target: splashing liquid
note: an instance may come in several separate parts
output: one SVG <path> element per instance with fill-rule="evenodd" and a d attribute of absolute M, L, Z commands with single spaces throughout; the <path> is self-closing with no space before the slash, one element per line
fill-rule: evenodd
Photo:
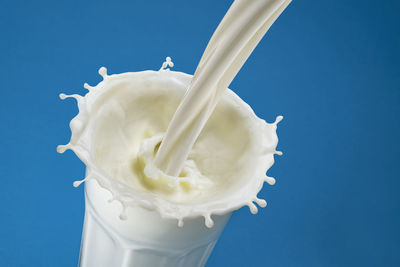
<path fill-rule="evenodd" d="M 119 201 L 122 205 L 121 220 L 126 219 L 126 209 L 137 205 L 150 210 L 157 210 L 163 218 L 176 219 L 179 227 L 183 227 L 185 218 L 204 217 L 205 226 L 213 228 L 212 214 L 226 214 L 247 204 L 252 214 L 259 212 L 255 204 L 266 207 L 266 201 L 257 197 L 264 183 L 275 184 L 275 179 L 264 174 L 274 163 L 274 154 L 282 154 L 275 149 L 278 142 L 276 131 L 277 125 L 283 116 L 278 116 L 274 123 L 267 123 L 255 115 L 251 108 L 232 91 L 228 89 L 221 93 L 221 98 L 194 146 L 179 175 L 173 176 L 167 175 L 154 164 L 154 158 L 171 119 L 192 79 L 191 75 L 169 70 L 173 65 L 169 56 L 158 71 L 145 71 L 108 75 L 105 67 L 100 68 L 99 73 L 103 79 L 97 86 L 91 86 L 85 83 L 84 87 L 89 91 L 85 96 L 60 94 L 61 99 L 73 98 L 77 101 L 79 112 L 70 124 L 72 134 L 69 144 L 57 146 L 59 154 L 71 148 L 87 167 L 87 177 L 72 184 L 76 187 L 86 181 L 94 179 L 112 195 L 110 202 Z"/>

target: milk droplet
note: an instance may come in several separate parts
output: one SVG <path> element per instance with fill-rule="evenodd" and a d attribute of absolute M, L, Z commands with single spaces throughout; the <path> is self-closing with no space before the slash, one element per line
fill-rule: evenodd
<path fill-rule="evenodd" d="M 99 68 L 98 72 L 103 78 L 103 79 L 107 78 L 108 74 L 107 76 L 107 69 L 106 67 L 103 67 Z"/>
<path fill-rule="evenodd" d="M 162 67 L 161 65 L 160 71 L 163 70 L 170 70 L 166 67 L 170 66 L 168 67 L 173 67 L 174 65 L 174 63 L 172 62 L 170 57 L 166 57 L 165 62 L 163 62 Z"/>
<path fill-rule="evenodd" d="M 86 181 L 86 178 L 81 180 L 75 181 L 73 182 L 73 186 L 76 187 L 80 186 L 82 183 Z"/>
<path fill-rule="evenodd" d="M 95 87 L 89 85 L 88 83 L 84 83 L 84 88 L 90 91 L 91 90 Z"/>
<path fill-rule="evenodd" d="M 214 226 L 214 222 L 211 218 L 210 214 L 208 214 L 204 216 L 205 220 L 205 224 L 207 228 L 212 228 Z"/>
<path fill-rule="evenodd" d="M 258 213 L 258 209 L 254 203 L 252 202 L 250 202 L 247 204 L 249 208 L 251 213 L 253 214 L 257 214 Z"/>
<path fill-rule="evenodd" d="M 168 57 L 167 56 L 166 61 L 169 67 L 173 67 L 174 65 L 174 63 L 172 62 L 170 57 Z"/>
<path fill-rule="evenodd" d="M 84 98 L 81 95 L 77 94 L 68 95 L 63 93 L 59 94 L 60 99 L 63 100 L 69 98 L 74 98 L 78 103 L 79 105 L 79 102 Z"/>
<path fill-rule="evenodd" d="M 277 116 L 275 121 L 274 124 L 276 125 L 281 121 L 283 120 L 283 116 L 279 115 L 281 116 Z"/>
<path fill-rule="evenodd" d="M 260 207 L 265 208 L 267 204 L 265 200 L 263 199 L 262 199 L 257 198 L 253 200 L 260 206 Z"/>
<path fill-rule="evenodd" d="M 284 155 L 283 154 L 283 152 L 281 151 L 275 151 L 274 153 L 280 156 Z"/>
<path fill-rule="evenodd" d="M 268 184 L 273 185 L 276 183 L 276 182 L 275 178 L 266 176 L 264 179 Z"/>
<path fill-rule="evenodd" d="M 86 182 L 90 180 L 92 175 L 92 174 L 89 175 L 84 178 L 84 179 L 76 181 L 73 182 L 73 186 L 76 187 L 80 186 L 83 182 Z"/>
<path fill-rule="evenodd" d="M 63 153 L 68 149 L 70 149 L 70 148 L 69 144 L 65 145 L 61 145 L 57 146 L 57 149 L 56 149 L 58 153 L 62 154 Z"/>

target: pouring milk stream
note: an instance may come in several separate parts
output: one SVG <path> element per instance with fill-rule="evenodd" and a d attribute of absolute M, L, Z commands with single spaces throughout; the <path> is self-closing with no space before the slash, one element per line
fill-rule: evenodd
<path fill-rule="evenodd" d="M 155 164 L 166 173 L 173 176 L 178 175 L 193 145 L 219 100 L 222 91 L 227 88 L 251 53 L 274 22 L 292 0 L 278 1 L 253 1 L 235 1 L 230 8 L 213 35 L 204 53 L 185 96 L 173 117 L 155 159 Z"/>
<path fill-rule="evenodd" d="M 279 115 L 274 123 L 268 123 L 257 117 L 249 106 L 227 87 L 269 28 L 290 2 L 285 0 L 235 0 L 212 37 L 202 57 L 194 76 L 169 70 L 174 65 L 168 56 L 159 71 L 132 72 L 110 75 L 104 67 L 98 70 L 103 79 L 97 86 L 83 85 L 89 91 L 85 96 L 60 94 L 60 99 L 75 98 L 78 103 L 79 113 L 70 123 L 72 135 L 69 144 L 56 147 L 59 153 L 71 148 L 86 165 L 86 179 L 74 182 L 75 187 L 85 181 L 85 218 L 81 249 L 80 266 L 203 266 L 211 252 L 232 211 L 247 205 L 253 214 L 258 212 L 255 203 L 262 207 L 266 207 L 266 201 L 257 197 L 265 181 L 272 185 L 276 182 L 274 178 L 266 176 L 266 171 L 274 164 L 274 154 L 281 154 L 276 148 L 278 141 L 276 131 L 277 123 L 283 118 Z"/>

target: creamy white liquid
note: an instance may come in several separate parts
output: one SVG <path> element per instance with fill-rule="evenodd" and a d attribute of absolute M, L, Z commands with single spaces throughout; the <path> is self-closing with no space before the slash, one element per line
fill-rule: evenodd
<path fill-rule="evenodd" d="M 184 218 L 189 217 L 204 216 L 207 227 L 213 226 L 211 214 L 223 214 L 247 204 L 253 213 L 258 212 L 254 202 L 264 207 L 266 202 L 256 197 L 265 180 L 273 185 L 274 180 L 264 175 L 273 162 L 273 153 L 280 153 L 275 150 L 278 140 L 276 134 L 276 125 L 280 118 L 270 125 L 257 117 L 248 105 L 229 89 L 223 92 L 220 100 L 185 162 L 181 177 L 168 176 L 154 165 L 155 148 L 163 136 L 177 107 L 182 99 L 191 80 L 191 76 L 183 73 L 166 70 L 107 75 L 104 67 L 98 71 L 105 79 L 95 87 L 84 86 L 91 91 L 83 97 L 77 95 L 67 96 L 62 94 L 60 98 L 73 97 L 78 100 L 79 113 L 71 122 L 72 137 L 70 143 L 65 146 L 59 146 L 57 151 L 62 152 L 69 148 L 73 150 L 91 171 L 92 176 L 85 179 L 96 179 L 100 185 L 111 192 L 114 200 L 120 201 L 123 205 L 124 209 L 132 205 L 139 205 L 151 209 L 157 209 L 163 217 L 177 219 L 182 227 Z"/>

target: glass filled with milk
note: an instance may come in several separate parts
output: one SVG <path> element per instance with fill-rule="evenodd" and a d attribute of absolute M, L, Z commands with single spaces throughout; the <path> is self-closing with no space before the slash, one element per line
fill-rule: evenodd
<path fill-rule="evenodd" d="M 86 164 L 86 176 L 83 180 L 74 182 L 75 187 L 85 181 L 85 217 L 82 238 L 79 266 L 87 267 L 124 266 L 150 266 L 154 267 L 179 266 L 204 266 L 210 254 L 233 211 L 247 205 L 253 214 L 258 212 L 257 206 L 266 207 L 266 201 L 256 196 L 266 182 L 273 186 L 275 179 L 266 175 L 267 170 L 274 164 L 274 154 L 281 154 L 276 148 L 278 141 L 275 128 L 283 116 L 278 116 L 272 124 L 257 117 L 249 105 L 227 87 L 265 33 L 290 2 L 286 0 L 236 0 L 231 7 L 214 34 L 205 51 L 194 76 L 169 70 L 174 65 L 168 56 L 160 70 L 124 73 L 109 75 L 104 67 L 98 70 L 103 79 L 97 86 L 83 85 L 89 91 L 85 96 L 60 94 L 60 99 L 73 98 L 78 102 L 79 112 L 70 124 L 72 134 L 69 144 L 57 146 L 58 153 L 70 149 Z"/>

